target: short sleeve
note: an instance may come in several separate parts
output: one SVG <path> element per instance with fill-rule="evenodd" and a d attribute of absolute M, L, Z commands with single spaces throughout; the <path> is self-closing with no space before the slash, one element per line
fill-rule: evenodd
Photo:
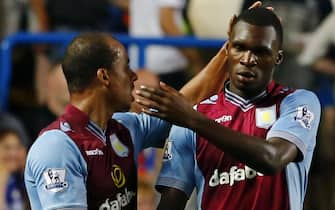
<path fill-rule="evenodd" d="M 319 124 L 320 120 L 321 109 L 319 101 L 315 94 L 309 91 L 305 90 L 297 90 L 285 97 L 281 103 L 280 108 L 280 115 L 278 119 L 274 124 L 270 130 L 267 135 L 267 139 L 274 137 L 279 137 L 287 140 L 295 144 L 300 151 L 304 158 L 307 150 L 313 150 L 315 146 L 316 142 L 316 137 Z"/>
<path fill-rule="evenodd" d="M 87 169 L 86 163 L 81 154 L 78 148 L 75 144 L 66 134 L 59 130 L 50 130 L 41 135 L 35 142 L 31 148 L 28 154 L 25 171 L 25 182 L 32 209 L 49 209 L 66 208 L 87 209 L 86 189 Z"/>
<path fill-rule="evenodd" d="M 163 148 L 170 129 L 171 128 L 171 124 L 165 121 L 155 117 L 145 114 L 141 114 L 133 113 L 127 112 L 129 113 L 115 113 L 112 118 L 116 120 L 123 125 L 130 131 L 132 140 L 135 148 L 136 153 L 135 156 L 139 155 L 139 152 L 146 148 L 150 147 L 154 147 Z"/>
<path fill-rule="evenodd" d="M 171 132 L 168 140 L 165 147 L 162 166 L 158 179 L 156 186 L 158 192 L 163 186 L 168 187 L 175 188 L 184 192 L 188 196 L 190 196 L 195 186 L 194 170 L 195 164 L 194 155 L 194 140 L 195 136 L 194 132 L 188 129 L 181 127 L 176 126 L 172 126 Z"/>

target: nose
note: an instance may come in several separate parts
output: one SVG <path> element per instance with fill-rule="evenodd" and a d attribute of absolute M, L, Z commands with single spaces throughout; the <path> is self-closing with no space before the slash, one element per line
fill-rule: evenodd
<path fill-rule="evenodd" d="M 240 64 L 241 64 L 248 67 L 252 67 L 256 65 L 257 65 L 257 63 L 256 56 L 249 50 L 247 51 L 246 51 L 243 55 L 240 60 Z"/>

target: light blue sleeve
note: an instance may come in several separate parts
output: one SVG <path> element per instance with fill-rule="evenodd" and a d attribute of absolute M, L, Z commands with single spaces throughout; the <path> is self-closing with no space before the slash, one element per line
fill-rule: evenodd
<path fill-rule="evenodd" d="M 195 166 L 195 162 L 194 158 L 195 154 L 195 133 L 192 131 L 186 128 L 176 126 L 172 126 L 171 132 L 168 140 L 166 144 L 164 153 L 162 166 L 159 177 L 157 182 L 156 187 L 159 190 L 162 186 L 174 188 L 178 189 L 184 192 L 188 196 L 190 196 L 195 186 L 194 170 Z"/>
<path fill-rule="evenodd" d="M 29 151 L 26 163 L 25 174 L 25 182 L 32 209 L 58 209 L 60 208 L 87 209 L 86 189 L 87 169 L 86 161 L 83 158 L 78 148 L 72 140 L 63 132 L 59 130 L 50 130 L 41 135 L 35 142 Z"/>
<path fill-rule="evenodd" d="M 320 120 L 320 116 L 321 112 L 320 103 L 316 95 L 309 91 L 300 89 L 294 92 L 285 97 L 281 103 L 280 110 L 280 115 L 278 119 L 274 124 L 270 130 L 267 135 L 267 139 L 274 137 L 279 137 L 287 140 L 295 144 L 300 151 L 304 159 L 307 151 L 314 149 L 316 142 L 316 138 L 318 127 Z"/>
<path fill-rule="evenodd" d="M 146 114 L 139 114 L 128 112 L 126 113 L 114 113 L 112 118 L 116 120 L 122 124 L 127 127 L 130 132 L 131 136 L 135 149 L 135 156 L 139 155 L 139 152 L 146 148 L 150 147 L 154 147 L 163 148 L 165 143 L 165 141 L 168 135 L 170 130 L 171 124 L 158 118 L 150 116 Z"/>

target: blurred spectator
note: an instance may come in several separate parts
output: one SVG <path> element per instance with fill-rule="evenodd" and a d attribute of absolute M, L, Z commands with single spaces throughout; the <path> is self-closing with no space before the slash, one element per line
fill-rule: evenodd
<path fill-rule="evenodd" d="M 36 107 L 36 98 L 34 92 L 34 57 L 33 52 L 31 46 L 25 45 L 18 45 L 12 52 L 12 76 L 10 85 L 9 90 L 9 95 L 8 108 L 10 112 L 15 114 L 25 125 L 30 139 L 33 137 L 33 132 L 31 131 L 29 126 L 32 126 L 34 123 L 33 118 L 26 119 L 26 116 L 31 114 L 30 111 Z"/>
<path fill-rule="evenodd" d="M 27 103 L 28 99 L 26 98 L 32 97 L 31 94 L 27 95 L 16 94 L 15 99 L 16 97 L 16 103 L 11 105 L 10 110 L 16 113 L 24 123 L 29 133 L 30 139 L 36 138 L 42 128 L 46 126 L 53 121 L 60 115 L 62 114 L 66 106 L 69 101 L 69 95 L 65 78 L 63 74 L 61 66 L 59 65 L 54 65 L 48 69 L 44 78 L 45 82 L 45 86 L 43 87 L 45 95 L 43 96 L 45 99 L 42 104 L 37 106 L 36 102 L 30 101 L 32 102 Z M 34 142 L 29 142 L 28 146 L 29 146 Z"/>
<path fill-rule="evenodd" d="M 127 11 L 127 0 L 98 0 L 94 1 L 90 0 L 30 0 L 33 13 L 37 21 L 37 31 L 44 32 L 51 31 L 55 32 L 74 31 L 95 31 L 118 32 L 127 32 L 128 28 L 123 16 Z M 38 50 L 36 57 L 36 66 L 35 83 L 38 103 L 43 104 L 44 101 L 46 81 L 44 79 L 49 68 L 53 68 L 62 58 L 65 46 L 57 46 L 59 45 L 48 48 L 41 48 L 45 51 Z"/>
<path fill-rule="evenodd" d="M 48 109 L 51 115 L 53 115 L 53 120 L 57 117 L 61 115 L 65 109 L 66 106 L 69 102 L 70 97 L 69 94 L 67 85 L 66 80 L 64 75 L 60 63 L 52 68 L 47 76 L 46 81 L 47 79 L 47 88 L 46 88 L 48 91 L 46 97 L 46 106 Z"/>
<path fill-rule="evenodd" d="M 11 50 L 12 61 L 10 61 L 12 64 L 12 70 L 11 74 L 10 83 L 9 103 L 20 101 L 20 104 L 23 100 L 25 104 L 29 103 L 35 99 L 34 98 L 31 93 L 33 80 L 33 58 L 30 44 L 16 44 Z M 0 3 L 0 40 L 19 31 L 24 31 L 29 30 L 28 16 L 29 10 L 28 0 L 1 0 Z M 15 97 L 13 102 L 13 97 Z"/>
<path fill-rule="evenodd" d="M 330 44 L 335 44 L 335 33 L 334 29 L 335 25 L 335 12 L 333 11 L 332 13 L 327 16 L 321 24 L 310 36 L 306 41 L 304 49 L 299 57 L 299 62 L 303 65 L 310 65 L 314 64 L 317 60 L 325 55 L 328 48 Z M 323 69 L 326 71 L 323 73 L 334 73 L 334 71 L 328 71 L 328 69 Z"/>
<path fill-rule="evenodd" d="M 242 8 L 243 0 L 193 0 L 189 0 L 189 4 L 187 13 L 193 30 L 196 36 L 206 38 L 213 38 L 226 39 L 230 19 L 232 14 L 238 14 Z"/>
<path fill-rule="evenodd" d="M 130 26 L 129 31 L 131 36 L 153 37 L 176 36 L 181 36 L 186 35 L 184 18 L 183 17 L 183 11 L 185 8 L 185 0 L 130 0 Z M 193 49 L 188 48 L 178 49 L 174 47 L 166 46 L 151 46 L 146 49 L 146 68 L 158 75 L 161 80 L 178 89 L 187 81 L 190 74 L 193 74 L 201 70 L 203 63 L 198 53 Z M 133 69 L 138 69 L 138 53 L 136 48 L 133 46 L 130 50 L 130 61 Z M 186 71 L 191 69 L 191 73 Z"/>
<path fill-rule="evenodd" d="M 109 18 L 112 16 L 113 9 L 118 8 L 122 10 L 127 10 L 127 0 L 98 0 L 94 1 L 88 0 L 31 0 L 32 9 L 39 23 L 39 31 L 85 31 L 89 30 L 110 31 L 117 31 L 117 28 L 110 28 L 112 22 L 123 22 L 122 18 L 117 20 Z"/>
<path fill-rule="evenodd" d="M 41 129 L 54 120 L 56 116 L 62 112 L 62 108 L 68 97 L 67 89 L 61 72 L 59 64 L 63 56 L 64 45 L 57 45 L 47 46 L 46 45 L 34 47 L 35 51 L 27 50 L 28 54 L 16 53 L 20 56 L 16 59 L 13 73 L 13 87 L 11 91 L 11 104 L 10 109 L 18 115 L 26 125 L 31 139 L 35 139 Z M 127 26 L 123 19 L 123 12 L 127 13 L 127 1 L 122 0 L 100 0 L 96 1 L 86 0 L 24 0 L 29 2 L 32 10 L 30 16 L 35 22 L 35 31 L 43 32 L 52 31 L 72 31 L 101 30 L 108 31 L 112 30 L 127 31 Z M 14 0 L 18 2 L 23 0 Z M 32 59 L 25 59 L 28 57 Z"/>
<path fill-rule="evenodd" d="M 0 40 L 6 36 L 21 30 L 26 30 L 28 27 L 28 21 L 27 17 L 28 11 L 28 6 L 27 1 L 29 0 L 1 0 L 0 3 L 0 10 L 1 14 L 0 21 Z"/>
<path fill-rule="evenodd" d="M 44 79 L 46 82 L 46 86 L 44 87 L 46 96 L 44 96 L 45 100 L 34 114 L 34 116 L 30 116 L 33 118 L 35 116 L 34 124 L 32 129 L 34 130 L 35 138 L 40 131 L 40 130 L 49 124 L 53 121 L 64 112 L 66 106 L 69 102 L 70 98 L 68 89 L 66 81 L 60 64 L 55 64 L 49 69 L 45 78 Z"/>
<path fill-rule="evenodd" d="M 320 100 L 323 109 L 322 122 L 320 132 L 320 141 L 318 141 L 316 153 L 311 173 L 312 178 L 310 187 L 306 199 L 306 210 L 311 210 L 316 209 L 320 210 L 335 209 L 335 182 L 333 178 L 335 174 L 335 170 L 334 167 L 328 167 L 335 164 L 335 155 L 333 151 L 335 147 L 334 136 L 335 138 L 335 54 L 335 34 L 334 30 L 335 24 L 335 10 L 334 12 L 335 1 L 332 1 L 333 5 L 333 12 L 327 16 L 321 24 L 307 39 L 303 50 L 298 60 L 301 65 L 310 67 L 315 73 L 316 92 Z"/>
<path fill-rule="evenodd" d="M 0 196 L 0 210 L 21 210 L 28 209 L 28 201 L 23 182 L 23 172 L 26 155 L 26 146 L 28 142 L 28 138 L 23 126 L 20 121 L 19 121 L 10 114 L 0 113 Z"/>

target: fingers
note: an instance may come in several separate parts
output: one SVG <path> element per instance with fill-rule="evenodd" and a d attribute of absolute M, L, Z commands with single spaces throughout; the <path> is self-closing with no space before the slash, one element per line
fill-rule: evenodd
<path fill-rule="evenodd" d="M 163 91 L 166 91 L 172 93 L 179 93 L 177 90 L 172 87 L 161 81 L 160 82 L 160 86 Z"/>
<path fill-rule="evenodd" d="M 227 54 L 228 46 L 228 41 L 226 41 L 221 48 L 218 53 L 218 55 L 224 56 L 225 57 L 228 53 Z"/>
<path fill-rule="evenodd" d="M 230 36 L 232 28 L 232 25 L 237 16 L 234 14 L 230 19 L 228 30 L 228 37 Z M 247 9 L 250 9 L 257 8 L 262 6 L 262 2 L 260 1 L 258 1 L 254 3 Z M 274 11 L 274 8 L 270 6 L 269 6 L 265 8 L 269 10 L 271 11 Z"/>
<path fill-rule="evenodd" d="M 230 36 L 232 31 L 230 30 L 232 30 L 232 26 L 234 22 L 234 20 L 238 17 L 234 14 L 230 19 L 229 23 L 228 32 L 227 33 L 229 38 Z"/>
<path fill-rule="evenodd" d="M 249 7 L 248 9 L 250 9 L 257 8 L 262 6 L 262 2 L 260 1 L 258 1 L 256 2 Z M 274 9 L 273 7 L 269 6 L 268 6 L 265 8 L 271 11 L 275 10 Z"/>
<path fill-rule="evenodd" d="M 136 102 L 142 106 L 148 109 L 153 109 L 150 111 L 157 112 L 158 112 L 159 108 L 159 105 L 156 103 L 152 101 L 149 101 L 140 99 L 136 99 Z"/>
<path fill-rule="evenodd" d="M 159 105 L 163 103 L 164 101 L 164 96 L 165 96 L 163 91 L 158 89 L 141 85 L 140 88 L 141 89 L 135 90 L 136 95 L 137 95 L 143 98 L 137 98 L 136 101 L 139 104 L 149 109 L 155 109 L 150 111 L 156 111 L 160 109 Z"/>
<path fill-rule="evenodd" d="M 143 107 L 142 110 L 142 112 L 147 114 L 150 115 L 161 118 L 166 118 L 166 113 L 160 111 L 165 109 L 161 109 L 160 105 L 152 101 L 149 101 L 140 99 L 136 99 L 136 103 L 137 103 Z"/>
<path fill-rule="evenodd" d="M 247 9 L 253 9 L 254 8 L 261 7 L 262 6 L 262 2 L 260 1 L 258 1 L 254 3 Z"/>
<path fill-rule="evenodd" d="M 269 10 L 271 11 L 274 11 L 274 8 L 270 6 L 269 6 L 265 8 Z"/>
<path fill-rule="evenodd" d="M 159 111 L 155 111 L 152 109 L 143 108 L 142 111 L 142 112 L 147 114 L 153 116 L 164 119 L 166 118 L 166 114 L 158 112 Z"/>
<path fill-rule="evenodd" d="M 143 85 L 142 86 L 141 84 L 140 89 L 136 90 L 135 91 L 136 94 L 146 98 L 150 98 L 154 96 L 164 96 L 164 91 L 163 91 L 158 88 L 151 87 Z"/>

